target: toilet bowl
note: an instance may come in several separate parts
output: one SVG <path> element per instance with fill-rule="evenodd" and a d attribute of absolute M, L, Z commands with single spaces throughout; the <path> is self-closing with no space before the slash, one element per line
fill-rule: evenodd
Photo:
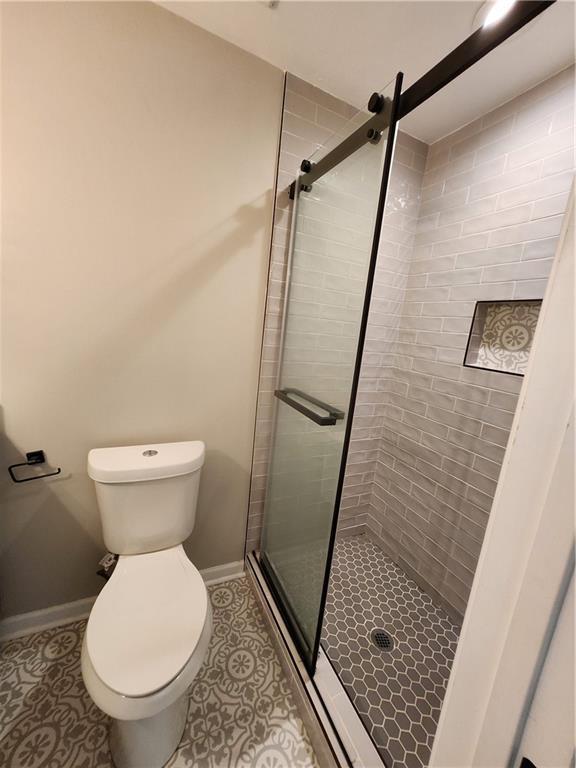
<path fill-rule="evenodd" d="M 207 591 L 201 575 L 186 555 L 181 543 L 193 527 L 200 469 L 204 454 L 203 443 L 185 443 L 92 451 L 89 457 L 89 474 L 95 479 L 106 544 L 112 550 L 121 550 L 114 572 L 96 600 L 88 620 L 82 648 L 81 665 L 85 687 L 96 705 L 113 719 L 110 734 L 110 748 L 116 768 L 161 768 L 176 749 L 185 726 L 187 711 L 187 691 L 205 659 L 212 631 L 212 616 Z"/>

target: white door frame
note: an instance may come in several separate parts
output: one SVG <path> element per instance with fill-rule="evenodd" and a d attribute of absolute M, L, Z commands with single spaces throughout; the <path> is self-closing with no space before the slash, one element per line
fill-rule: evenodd
<path fill-rule="evenodd" d="M 432 752 L 430 768 L 498 768 L 517 764 L 516 750 L 555 622 L 573 565 L 574 539 L 574 456 L 571 427 L 574 399 L 574 189 L 571 195 L 555 261 L 544 299 L 528 369 L 523 383 L 495 497 Z"/>

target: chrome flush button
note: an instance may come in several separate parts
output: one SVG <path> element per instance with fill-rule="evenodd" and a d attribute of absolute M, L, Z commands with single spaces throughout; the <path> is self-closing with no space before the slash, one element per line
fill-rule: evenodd
<path fill-rule="evenodd" d="M 143 451 L 142 455 L 146 457 L 149 457 L 154 456 L 158 454 L 158 451 L 153 449 L 149 449 L 144 451 Z"/>

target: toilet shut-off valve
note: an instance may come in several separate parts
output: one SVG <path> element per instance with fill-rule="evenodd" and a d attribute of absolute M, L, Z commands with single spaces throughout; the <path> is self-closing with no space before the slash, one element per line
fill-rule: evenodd
<path fill-rule="evenodd" d="M 100 567 L 97 571 L 97 574 L 107 580 L 110 578 L 116 566 L 118 559 L 118 555 L 108 552 L 99 562 Z"/>

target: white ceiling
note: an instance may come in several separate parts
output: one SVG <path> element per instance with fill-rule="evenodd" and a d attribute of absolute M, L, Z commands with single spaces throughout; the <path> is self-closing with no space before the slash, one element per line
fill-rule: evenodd
<path fill-rule="evenodd" d="M 159 3 L 177 14 L 271 63 L 294 74 L 359 107 L 364 107 L 370 93 L 389 83 L 400 69 L 405 73 L 404 88 L 409 86 L 445 55 L 471 34 L 474 17 L 482 3 L 475 0 L 444 0 L 306 1 L 282 0 L 273 11 L 267 3 L 251 0 L 193 2 L 180 1 Z M 455 130 L 574 62 L 574 3 L 570 0 L 559 0 L 535 20 L 425 104 L 404 119 L 403 130 L 430 143 Z"/>

